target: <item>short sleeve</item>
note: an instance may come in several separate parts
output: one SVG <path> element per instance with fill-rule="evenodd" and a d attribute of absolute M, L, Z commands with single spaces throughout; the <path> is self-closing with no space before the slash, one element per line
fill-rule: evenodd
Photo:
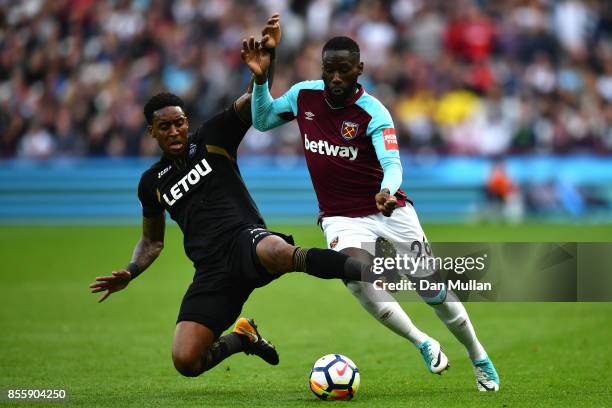
<path fill-rule="evenodd" d="M 155 190 L 155 186 L 151 183 L 147 173 L 144 173 L 140 180 L 138 187 L 138 197 L 141 203 L 143 216 L 146 217 L 151 218 L 163 213 L 164 209 L 159 200 L 157 192 Z"/>

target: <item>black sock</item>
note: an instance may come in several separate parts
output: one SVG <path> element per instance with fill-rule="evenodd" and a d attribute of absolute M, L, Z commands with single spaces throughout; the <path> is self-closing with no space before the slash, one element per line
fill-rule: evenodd
<path fill-rule="evenodd" d="M 370 281 L 370 265 L 341 253 L 329 249 L 309 248 L 301 248 L 297 247 L 293 255 L 294 267 L 295 271 L 305 272 L 311 275 L 324 279 L 339 279 L 363 281 Z"/>
<path fill-rule="evenodd" d="M 207 371 L 214 367 L 222 361 L 233 354 L 237 353 L 244 350 L 244 343 L 243 339 L 247 337 L 233 332 L 226 335 L 222 336 L 212 344 L 211 348 L 207 351 L 203 357 L 203 363 L 204 371 Z"/>

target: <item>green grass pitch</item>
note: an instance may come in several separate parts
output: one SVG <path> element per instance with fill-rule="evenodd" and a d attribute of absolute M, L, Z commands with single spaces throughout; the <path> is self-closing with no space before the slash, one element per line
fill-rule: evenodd
<path fill-rule="evenodd" d="M 316 406 L 329 403 L 317 400 L 308 389 L 307 380 L 312 363 L 325 353 L 344 353 L 356 362 L 362 375 L 361 388 L 353 401 L 330 403 L 364 407 L 547 406 L 612 406 L 610 379 L 612 355 L 611 303 L 472 303 L 467 305 L 478 334 L 495 363 L 503 381 L 500 393 L 483 395 L 476 391 L 471 367 L 463 349 L 428 307 L 421 303 L 407 303 L 403 305 L 416 324 L 443 343 L 453 367 L 441 377 L 429 374 L 415 348 L 371 319 L 339 281 L 320 281 L 302 274 L 286 276 L 252 294 L 242 314 L 256 318 L 263 335 L 275 343 L 282 359 L 280 365 L 272 368 L 256 358 L 238 354 L 198 378 L 184 378 L 174 371 L 170 356 L 172 336 L 179 303 L 193 273 L 184 253 L 180 233 L 175 227 L 168 228 L 165 251 L 155 265 L 129 287 L 100 305 L 86 287 L 96 277 L 126 264 L 139 233 L 139 227 L 0 227 L 2 262 L 0 277 L 0 388 L 60 388 L 69 390 L 69 406 L 123 407 L 214 406 Z M 546 225 L 500 226 L 431 225 L 425 228 L 431 241 L 612 241 L 612 226 L 574 226 Z M 323 245 L 322 234 L 315 226 L 275 226 L 276 230 L 293 233 L 297 242 L 307 246 Z"/>

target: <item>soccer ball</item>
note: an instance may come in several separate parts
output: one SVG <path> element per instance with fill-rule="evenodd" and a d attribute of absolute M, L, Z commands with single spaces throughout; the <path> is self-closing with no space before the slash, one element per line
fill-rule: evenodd
<path fill-rule="evenodd" d="M 309 384 L 312 391 L 318 398 L 325 400 L 350 400 L 356 393 L 360 384 L 360 374 L 354 362 L 345 356 L 338 354 L 330 354 L 322 357 L 315 362 L 310 374 Z"/>

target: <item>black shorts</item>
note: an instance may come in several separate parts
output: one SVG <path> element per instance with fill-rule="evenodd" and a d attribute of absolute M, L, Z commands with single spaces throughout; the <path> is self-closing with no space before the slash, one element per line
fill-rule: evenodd
<path fill-rule="evenodd" d="M 254 226 L 244 230 L 237 234 L 232 246 L 228 251 L 224 264 L 196 272 L 194 279 L 187 290 L 182 302 L 177 322 L 184 321 L 192 321 L 200 323 L 212 330 L 217 338 L 236 321 L 244 304 L 253 290 L 258 287 L 264 286 L 281 275 L 271 275 L 259 262 L 256 252 L 256 246 L 264 238 L 271 235 L 279 236 L 293 246 L 293 237 L 266 230 L 263 226 Z"/>

